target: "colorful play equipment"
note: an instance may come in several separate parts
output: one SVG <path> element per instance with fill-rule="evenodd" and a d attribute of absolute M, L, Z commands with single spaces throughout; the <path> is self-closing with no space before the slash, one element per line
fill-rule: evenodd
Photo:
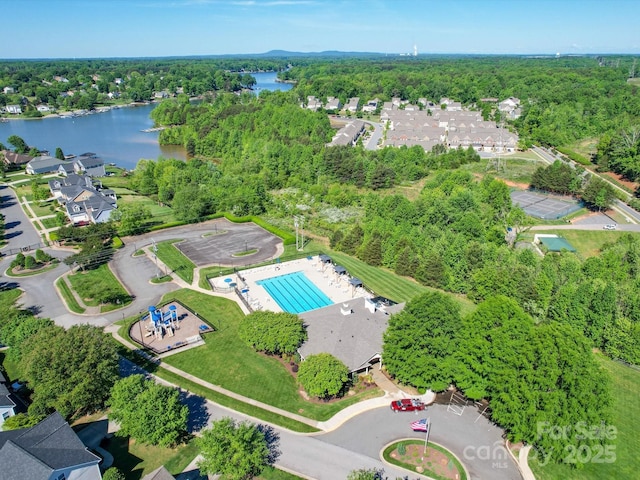
<path fill-rule="evenodd" d="M 146 327 L 148 336 L 153 335 L 158 339 L 162 339 L 165 334 L 172 336 L 179 327 L 177 312 L 177 307 L 173 304 L 169 305 L 167 310 L 163 311 L 155 306 L 148 306 L 149 318 L 149 323 Z"/>

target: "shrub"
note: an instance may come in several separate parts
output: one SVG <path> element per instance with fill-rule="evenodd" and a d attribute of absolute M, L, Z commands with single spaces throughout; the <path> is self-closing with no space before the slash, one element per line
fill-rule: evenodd
<path fill-rule="evenodd" d="M 26 256 L 25 259 L 24 263 L 24 267 L 27 269 L 31 269 L 35 267 L 38 264 L 33 256 Z"/>

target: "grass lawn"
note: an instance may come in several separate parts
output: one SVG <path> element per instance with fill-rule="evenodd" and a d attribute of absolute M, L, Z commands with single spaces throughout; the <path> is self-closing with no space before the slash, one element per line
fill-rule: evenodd
<path fill-rule="evenodd" d="M 55 212 L 51 210 L 51 206 L 58 207 L 58 201 L 50 201 L 48 202 L 31 202 L 30 205 L 36 216 L 40 217 L 44 216 L 48 216 L 54 214 Z"/>
<path fill-rule="evenodd" d="M 127 480 L 138 480 L 163 465 L 174 475 L 182 472 L 198 453 L 197 449 L 193 441 L 174 449 L 143 445 L 130 438 L 114 436 L 106 441 L 103 447 L 114 456 L 114 466 L 124 473 Z"/>
<path fill-rule="evenodd" d="M 640 371 L 611 360 L 601 355 L 596 356 L 603 367 L 610 375 L 612 379 L 612 391 L 614 399 L 613 408 L 613 424 L 617 429 L 617 438 L 612 441 L 616 457 L 614 463 L 595 463 L 591 462 L 584 464 L 584 468 L 576 469 L 566 465 L 549 464 L 542 468 L 536 461 L 529 461 L 537 480 L 600 480 L 637 478 L 640 471 L 640 458 L 637 454 L 640 450 L 640 437 L 638 433 L 640 426 L 640 405 L 637 400 L 640 389 Z"/>
<path fill-rule="evenodd" d="M 495 177 L 506 181 L 518 183 L 530 183 L 531 177 L 537 168 L 546 164 L 536 155 L 532 152 L 519 152 L 513 155 L 507 155 L 500 158 L 504 163 L 505 167 L 504 171 L 497 172 L 495 168 L 491 169 L 487 169 L 492 159 L 483 159 L 479 162 L 464 165 L 459 168 L 479 175 L 491 175 Z"/>
<path fill-rule="evenodd" d="M 13 288 L 6 290 L 0 290 L 0 307 L 4 310 L 14 305 L 17 299 L 22 295 L 22 291 L 17 288 Z"/>
<path fill-rule="evenodd" d="M 179 250 L 173 244 L 181 240 L 169 240 L 157 243 L 157 255 L 160 260 L 167 265 L 167 267 L 185 281 L 190 284 L 193 282 L 193 276 L 195 267 L 195 264 Z"/>
<path fill-rule="evenodd" d="M 175 298 L 195 311 L 202 312 L 203 317 L 217 327 L 218 331 L 204 335 L 206 345 L 173 355 L 163 360 L 167 363 L 214 384 L 240 394 L 274 406 L 318 420 L 326 420 L 345 407 L 370 396 L 380 394 L 379 390 L 362 392 L 335 403 L 317 403 L 306 401 L 299 395 L 295 379 L 288 372 L 276 359 L 258 354 L 240 340 L 237 334 L 237 327 L 244 315 L 236 303 L 219 297 L 213 297 L 194 291 L 183 289 L 167 295 L 168 298 Z"/>
<path fill-rule="evenodd" d="M 104 298 L 104 294 L 108 292 L 123 298 L 129 298 L 129 295 L 124 288 L 110 270 L 107 264 L 104 264 L 95 269 L 83 271 L 79 271 L 67 277 L 72 287 L 87 306 L 96 306 L 101 305 L 100 298 Z M 125 304 L 131 302 L 130 298 Z"/>
<path fill-rule="evenodd" d="M 422 285 L 406 277 L 399 276 L 392 272 L 381 268 L 371 266 L 355 258 L 339 252 L 327 251 L 335 263 L 344 266 L 350 274 L 362 280 L 365 286 L 371 289 L 377 294 L 388 298 L 397 302 L 406 302 L 418 295 L 430 290 L 434 291 L 436 290 Z M 461 305 L 461 313 L 463 316 L 474 311 L 476 307 L 474 303 L 463 296 L 442 292 L 451 296 Z"/>
<path fill-rule="evenodd" d="M 76 313 L 81 314 L 85 312 L 84 308 L 80 306 L 72 292 L 67 282 L 64 278 L 60 278 L 56 281 L 56 285 L 63 297 L 67 306 L 72 312 Z"/>
<path fill-rule="evenodd" d="M 57 219 L 54 217 L 50 218 L 41 218 L 40 221 L 44 227 L 48 229 L 58 227 L 60 226 Z"/>
<path fill-rule="evenodd" d="M 602 246 L 607 243 L 611 243 L 616 241 L 626 232 L 602 230 L 591 231 L 583 230 L 555 230 L 551 228 L 547 231 L 537 230 L 534 232 L 529 232 L 528 238 L 533 239 L 533 233 L 547 233 L 556 234 L 566 239 L 576 250 L 578 254 L 584 258 L 595 256 L 599 254 Z"/>

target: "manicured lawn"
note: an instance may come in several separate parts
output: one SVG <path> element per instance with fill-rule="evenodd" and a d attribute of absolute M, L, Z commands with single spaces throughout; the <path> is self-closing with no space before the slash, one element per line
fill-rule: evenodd
<path fill-rule="evenodd" d="M 420 294 L 433 289 L 422 285 L 408 278 L 399 276 L 392 272 L 381 268 L 371 266 L 355 258 L 342 253 L 331 251 L 326 251 L 335 263 L 344 266 L 350 274 L 362 280 L 365 286 L 371 289 L 377 294 L 385 297 L 397 302 L 406 302 Z M 465 315 L 475 310 L 475 304 L 462 296 L 450 294 L 461 306 L 461 314 Z"/>
<path fill-rule="evenodd" d="M 348 397 L 336 403 L 315 403 L 306 401 L 298 394 L 296 381 L 276 359 L 258 354 L 240 340 L 237 334 L 237 328 L 243 314 L 235 302 L 184 289 L 169 294 L 167 298 L 175 298 L 199 313 L 215 326 L 218 331 L 204 335 L 206 345 L 164 358 L 165 362 L 214 384 L 240 394 L 303 416 L 319 420 L 326 420 L 343 408 L 367 397 L 379 395 L 379 391 L 368 391 Z"/>
<path fill-rule="evenodd" d="M 193 282 L 193 274 L 196 266 L 192 261 L 176 248 L 173 244 L 181 240 L 169 240 L 157 243 L 157 254 L 159 259 L 168 266 L 170 270 L 176 274 L 185 281 L 190 284 Z"/>
<path fill-rule="evenodd" d="M 114 466 L 126 475 L 126 480 L 138 480 L 163 465 L 174 475 L 182 472 L 198 453 L 197 449 L 193 441 L 174 449 L 143 445 L 130 438 L 114 436 L 103 444 L 103 448 L 109 451 L 114 457 Z"/>
<path fill-rule="evenodd" d="M 544 233 L 556 234 L 566 239 L 576 250 L 579 255 L 585 258 L 598 255 L 603 245 L 607 243 L 611 243 L 617 241 L 625 232 L 619 231 L 597 230 L 593 231 L 581 230 L 555 230 L 551 228 L 548 230 L 542 230 L 530 231 L 527 238 L 533 239 L 533 234 Z"/>
<path fill-rule="evenodd" d="M 83 271 L 79 271 L 74 274 L 67 277 L 70 282 L 72 287 L 87 306 L 97 306 L 101 304 L 100 299 L 105 292 L 111 292 L 114 296 L 117 295 L 120 299 L 128 298 L 128 294 L 124 288 L 112 273 L 107 264 L 104 264 L 95 269 Z M 130 303 L 130 300 L 125 303 Z"/>
<path fill-rule="evenodd" d="M 62 295 L 68 308 L 75 313 L 81 314 L 85 312 L 84 308 L 80 306 L 72 292 L 67 282 L 64 278 L 60 278 L 55 282 L 58 289 Z"/>
<path fill-rule="evenodd" d="M 612 463 L 598 463 L 590 462 L 583 464 L 584 468 L 576 469 L 566 465 L 549 464 L 542 468 L 536 461 L 529 461 L 537 480 L 600 480 L 637 478 L 640 471 L 640 437 L 638 433 L 640 429 L 640 405 L 638 401 L 638 392 L 640 392 L 640 370 L 632 368 L 611 360 L 601 355 L 596 356 L 605 370 L 609 372 L 612 379 L 612 391 L 614 399 L 613 408 L 613 424 L 617 429 L 617 438 L 611 441 L 616 460 Z"/>
<path fill-rule="evenodd" d="M 17 288 L 13 288 L 8 290 L 0 290 L 0 308 L 5 309 L 10 307 L 14 305 L 17 299 L 22 295 L 22 291 Z"/>
<path fill-rule="evenodd" d="M 54 217 L 50 218 L 41 218 L 40 220 L 44 227 L 48 229 L 52 228 L 59 227 L 58 220 Z"/>

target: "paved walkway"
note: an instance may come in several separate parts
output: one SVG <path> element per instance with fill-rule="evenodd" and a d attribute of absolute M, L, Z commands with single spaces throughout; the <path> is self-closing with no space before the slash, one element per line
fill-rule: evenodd
<path fill-rule="evenodd" d="M 322 422 L 305 417 L 244 396 L 213 384 L 170 365 L 162 363 L 161 367 L 173 373 L 209 389 L 242 402 L 294 420 L 325 432 L 335 429 L 351 418 L 364 411 L 387 406 L 394 399 L 410 397 L 409 395 L 396 388 L 395 392 L 387 393 L 383 396 L 359 402 L 340 411 L 330 419 Z M 140 352 L 138 347 L 122 337 L 118 333 L 119 326 L 111 325 L 105 328 L 105 332 L 112 334 L 114 338 L 133 351 Z M 154 360 L 151 356 L 145 356 L 148 360 Z"/>

